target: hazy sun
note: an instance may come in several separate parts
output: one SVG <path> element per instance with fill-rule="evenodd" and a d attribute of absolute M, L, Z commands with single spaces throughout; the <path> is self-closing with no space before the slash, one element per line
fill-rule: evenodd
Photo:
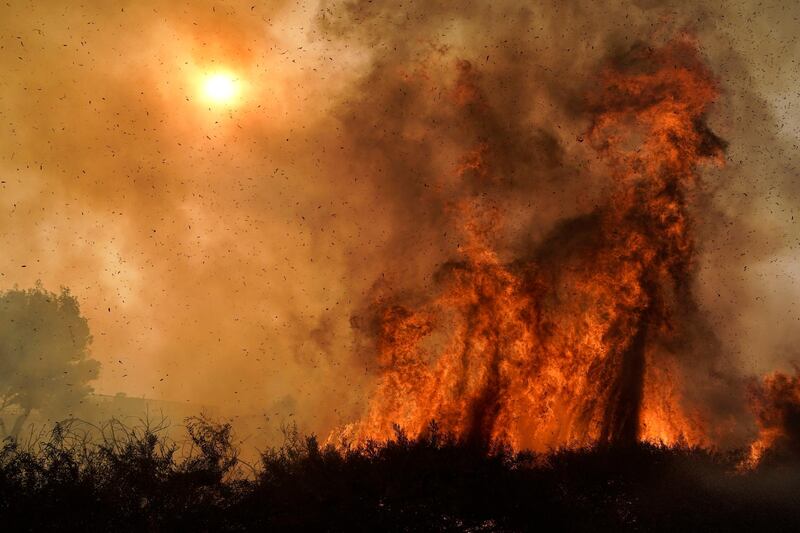
<path fill-rule="evenodd" d="M 209 101 L 219 104 L 229 104 L 233 102 L 238 93 L 237 79 L 231 75 L 226 73 L 218 73 L 207 76 L 204 80 L 202 89 L 204 95 Z"/>

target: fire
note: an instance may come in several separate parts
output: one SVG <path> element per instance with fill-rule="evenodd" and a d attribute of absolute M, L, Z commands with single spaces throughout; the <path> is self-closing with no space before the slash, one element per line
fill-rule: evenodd
<path fill-rule="evenodd" d="M 604 165 L 613 190 L 607 202 L 592 213 L 565 223 L 530 256 L 503 263 L 492 245 L 492 237 L 504 226 L 503 211 L 475 196 L 454 204 L 451 214 L 459 219 L 464 239 L 458 258 L 438 271 L 438 292 L 421 306 L 408 306 L 389 296 L 374 301 L 371 325 L 380 377 L 365 416 L 344 433 L 352 441 L 392 437 L 395 423 L 412 436 L 420 435 L 434 419 L 442 430 L 486 447 L 498 443 L 537 450 L 602 443 L 629 443 L 641 440 L 670 443 L 706 444 L 710 437 L 702 409 L 685 404 L 680 367 L 669 342 L 681 332 L 683 316 L 694 308 L 690 284 L 694 270 L 695 246 L 689 207 L 700 179 L 698 169 L 704 161 L 722 162 L 724 143 L 707 128 L 704 117 L 717 96 L 717 85 L 690 40 L 679 40 L 658 49 L 641 49 L 602 71 L 585 103 L 593 118 L 585 136 Z M 468 172 L 489 183 L 495 178 L 492 139 L 466 151 L 454 174 L 461 179 Z M 455 108 L 485 105 L 469 74 L 471 66 L 463 61 L 452 99 Z"/>
<path fill-rule="evenodd" d="M 759 430 L 759 436 L 750 446 L 748 458 L 742 466 L 746 468 L 756 466 L 768 450 L 774 450 L 780 454 L 787 454 L 794 457 L 800 457 L 800 367 L 793 376 L 780 372 L 775 372 L 765 377 L 762 383 L 754 384 L 751 388 L 752 404 Z"/>

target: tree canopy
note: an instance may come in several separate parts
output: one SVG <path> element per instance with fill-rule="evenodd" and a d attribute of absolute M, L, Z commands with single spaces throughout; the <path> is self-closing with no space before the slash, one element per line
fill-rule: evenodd
<path fill-rule="evenodd" d="M 81 315 L 78 302 L 67 289 L 62 289 L 60 295 L 47 291 L 39 284 L 33 289 L 13 289 L 0 294 L 0 414 L 17 412 L 10 430 L 0 418 L 0 431 L 7 436 L 16 437 L 31 411 L 35 409 L 61 416 L 92 391 L 88 383 L 98 375 L 100 363 L 91 358 L 89 349 L 92 339 L 86 319 Z"/>

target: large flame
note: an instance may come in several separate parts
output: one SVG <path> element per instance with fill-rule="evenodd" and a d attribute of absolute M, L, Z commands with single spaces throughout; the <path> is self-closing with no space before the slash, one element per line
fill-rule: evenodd
<path fill-rule="evenodd" d="M 414 309 L 383 297 L 373 304 L 372 330 L 381 374 L 366 415 L 348 429 L 347 437 L 358 441 L 391 437 L 397 424 L 413 437 L 422 433 L 434 419 L 442 430 L 482 445 L 500 443 L 537 450 L 602 443 L 628 443 L 640 440 L 705 444 L 710 433 L 702 410 L 684 403 L 679 365 L 668 345 L 693 303 L 690 289 L 695 251 L 689 207 L 698 182 L 698 166 L 705 160 L 722 161 L 723 143 L 707 129 L 703 118 L 717 95 L 715 83 L 690 41 L 681 39 L 656 50 L 639 49 L 602 71 L 586 103 L 593 119 L 585 137 L 605 164 L 612 190 L 608 202 L 587 215 L 563 224 L 529 256 L 505 263 L 491 247 L 492 237 L 504 224 L 502 210 L 476 195 L 452 207 L 465 234 L 459 260 L 444 266 L 438 274 L 438 294 Z M 465 153 L 457 177 L 469 172 L 483 180 L 495 179 L 489 162 L 494 148 L 491 138 Z M 482 106 L 480 91 L 462 74 L 453 92 L 453 106 Z M 458 68 L 467 73 L 472 67 L 463 61 Z"/>

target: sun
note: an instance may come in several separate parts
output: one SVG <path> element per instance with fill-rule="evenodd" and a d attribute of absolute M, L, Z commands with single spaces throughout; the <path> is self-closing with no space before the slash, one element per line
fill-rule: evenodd
<path fill-rule="evenodd" d="M 202 92 L 205 98 L 209 101 L 216 104 L 233 104 L 239 92 L 238 80 L 232 75 L 228 73 L 216 73 L 205 77 L 202 87 Z"/>

